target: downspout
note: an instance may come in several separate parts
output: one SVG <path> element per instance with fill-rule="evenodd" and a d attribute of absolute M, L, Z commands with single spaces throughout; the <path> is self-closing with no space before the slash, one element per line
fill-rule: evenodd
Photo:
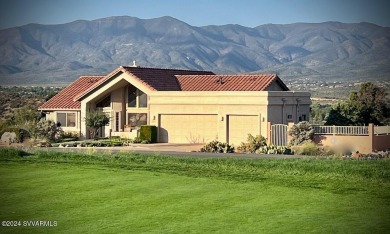
<path fill-rule="evenodd" d="M 286 99 L 284 98 L 282 98 L 282 103 L 283 101 L 282 108 L 282 124 L 285 124 L 285 107 Z"/>
<path fill-rule="evenodd" d="M 297 119 L 296 123 L 297 122 L 301 121 L 299 119 L 299 112 L 300 114 L 299 109 L 301 100 L 298 98 L 296 100 L 297 104 L 296 105 L 296 121 Z"/>

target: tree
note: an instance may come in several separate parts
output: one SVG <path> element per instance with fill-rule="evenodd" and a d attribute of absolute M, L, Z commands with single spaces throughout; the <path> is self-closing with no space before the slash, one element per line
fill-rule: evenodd
<path fill-rule="evenodd" d="M 327 104 L 323 105 L 324 104 L 314 104 L 311 106 L 310 119 L 310 123 L 313 124 L 322 124 L 325 122 L 325 118 L 326 118 L 331 109 L 331 105 Z"/>
<path fill-rule="evenodd" d="M 23 107 L 16 109 L 13 113 L 13 115 L 11 119 L 11 124 L 15 125 L 17 127 L 26 131 L 31 137 L 35 137 L 36 135 L 36 126 L 42 116 L 40 112 L 35 109 L 28 106 L 23 106 Z"/>
<path fill-rule="evenodd" d="M 85 118 L 86 125 L 89 129 L 90 133 L 90 137 L 91 137 L 95 138 L 99 132 L 99 129 L 104 126 L 108 124 L 110 120 L 105 113 L 98 111 L 90 111 L 92 112 L 87 112 L 87 114 Z"/>
<path fill-rule="evenodd" d="M 332 108 L 326 120 L 326 125 L 367 125 L 371 123 L 378 125 L 382 125 L 389 124 L 390 120 L 390 102 L 388 98 L 385 89 L 377 86 L 369 82 L 362 84 L 358 92 L 351 92 L 348 100 L 339 103 Z"/>

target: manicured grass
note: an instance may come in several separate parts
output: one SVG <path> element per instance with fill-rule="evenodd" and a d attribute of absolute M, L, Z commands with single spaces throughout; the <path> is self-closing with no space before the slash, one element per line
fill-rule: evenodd
<path fill-rule="evenodd" d="M 0 150 L 0 214 L 1 220 L 42 220 L 57 221 L 57 227 L 1 227 L 0 233 L 138 233 L 142 232 L 155 233 L 207 233 L 212 232 L 229 233 L 384 233 L 390 229 L 390 201 L 389 160 L 371 161 L 317 160 L 293 160 L 263 159 L 259 160 L 237 159 L 204 159 L 168 157 L 157 155 L 118 154 L 114 155 L 82 154 L 73 154 L 46 152 L 36 152 L 28 157 L 22 151 Z"/>

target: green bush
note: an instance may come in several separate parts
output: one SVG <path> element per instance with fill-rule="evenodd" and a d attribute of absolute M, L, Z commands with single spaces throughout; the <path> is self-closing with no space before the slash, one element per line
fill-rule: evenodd
<path fill-rule="evenodd" d="M 266 138 L 260 135 L 258 135 L 255 137 L 248 133 L 247 142 L 242 142 L 241 145 L 237 147 L 237 151 L 241 153 L 255 153 L 257 149 L 258 149 L 261 147 L 266 145 Z"/>
<path fill-rule="evenodd" d="M 291 145 L 298 145 L 303 143 L 307 141 L 312 141 L 314 137 L 314 130 L 309 122 L 305 121 L 301 122 L 300 122 L 292 126 L 288 133 L 292 138 L 290 142 Z"/>
<path fill-rule="evenodd" d="M 227 143 L 223 143 L 216 140 L 214 140 L 203 147 L 200 151 L 203 152 L 223 153 L 234 153 L 234 147 L 230 145 Z"/>
<path fill-rule="evenodd" d="M 285 146 L 265 145 L 256 150 L 256 153 L 259 154 L 281 154 L 290 155 L 294 154 L 293 150 L 289 147 Z"/>
<path fill-rule="evenodd" d="M 75 131 L 73 132 L 64 132 L 62 136 L 64 138 L 77 138 L 79 137 L 79 133 Z"/>
<path fill-rule="evenodd" d="M 142 125 L 140 128 L 140 134 L 139 138 L 141 139 L 141 142 L 156 143 L 157 141 L 157 127 L 152 125 Z"/>

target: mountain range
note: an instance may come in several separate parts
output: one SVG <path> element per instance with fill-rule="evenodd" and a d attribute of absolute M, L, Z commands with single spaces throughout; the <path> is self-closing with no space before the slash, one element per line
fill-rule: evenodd
<path fill-rule="evenodd" d="M 7 85 L 37 85 L 68 84 L 81 75 L 106 74 L 120 65 L 130 65 L 135 61 L 140 67 L 180 68 L 185 69 L 208 70 L 218 73 L 232 74 L 249 73 L 277 73 L 285 80 L 303 79 L 337 81 L 380 80 L 390 80 L 390 28 L 368 23 L 344 23 L 336 22 L 280 24 L 267 24 L 252 28 L 239 25 L 215 25 L 196 27 L 171 17 L 164 17 L 153 19 L 142 19 L 126 16 L 99 19 L 90 21 L 80 20 L 64 24 L 52 25 L 29 24 L 24 26 L 0 30 L 0 83 Z"/>

